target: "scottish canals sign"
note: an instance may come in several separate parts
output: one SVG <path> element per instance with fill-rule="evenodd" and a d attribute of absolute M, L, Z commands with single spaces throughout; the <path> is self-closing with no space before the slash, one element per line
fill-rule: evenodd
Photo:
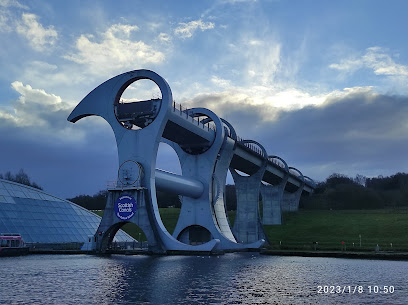
<path fill-rule="evenodd" d="M 125 221 L 129 220 L 133 217 L 136 212 L 137 208 L 137 204 L 135 199 L 132 196 L 128 195 L 122 195 L 116 200 L 115 205 L 115 215 L 121 220 Z"/>

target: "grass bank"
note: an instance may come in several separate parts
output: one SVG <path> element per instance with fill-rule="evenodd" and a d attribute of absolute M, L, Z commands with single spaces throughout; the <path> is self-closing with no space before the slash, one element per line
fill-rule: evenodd
<path fill-rule="evenodd" d="M 382 210 L 348 210 L 300 211 L 293 213 L 285 213 L 283 216 L 283 225 L 279 226 L 265 226 L 265 231 L 269 239 L 272 249 L 281 249 L 314 250 L 315 247 L 321 250 L 374 251 L 378 243 L 380 250 L 391 251 L 408 251 L 408 210 Z"/>
<path fill-rule="evenodd" d="M 283 226 L 265 226 L 264 230 L 270 242 L 270 248 L 278 250 L 303 250 L 307 251 L 316 249 L 320 250 L 349 251 L 374 251 L 378 243 L 380 250 L 389 251 L 408 251 L 408 209 L 402 210 L 381 210 L 309 210 L 283 214 Z M 180 210 L 176 208 L 159 208 L 164 227 L 172 234 L 176 225 Z M 121 228 L 135 238 L 140 239 L 145 240 L 144 234 L 136 225 L 126 224 Z M 232 224 L 235 218 L 235 211 L 229 211 L 229 218 Z M 103 211 L 98 211 L 99 216 L 103 216 Z M 361 236 L 361 248 L 360 245 L 360 234 Z"/>

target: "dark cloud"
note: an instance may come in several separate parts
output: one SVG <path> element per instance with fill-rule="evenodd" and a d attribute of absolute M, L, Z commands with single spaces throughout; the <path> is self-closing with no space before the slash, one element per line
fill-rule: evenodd
<path fill-rule="evenodd" d="M 240 126 L 244 122 L 245 130 L 240 132 L 240 137 L 253 139 L 262 143 L 270 154 L 276 154 L 282 157 L 292 166 L 298 167 L 304 174 L 322 180 L 335 171 L 351 175 L 359 173 L 367 175 L 391 174 L 408 170 L 408 163 L 406 156 L 408 145 L 408 97 L 390 96 L 374 94 L 370 92 L 354 92 L 344 96 L 328 99 L 322 106 L 309 106 L 299 110 L 291 111 L 280 111 L 277 120 L 257 122 L 248 109 L 232 111 L 230 121 L 234 126 Z"/>
<path fill-rule="evenodd" d="M 255 140 L 264 145 L 269 154 L 276 154 L 285 159 L 290 166 L 296 167 L 306 175 L 321 181 L 334 172 L 338 172 L 353 176 L 359 174 L 370 176 L 389 175 L 401 171 L 408 172 L 408 161 L 406 157 L 408 138 L 408 97 L 380 95 L 367 91 L 355 91 L 329 98 L 321 106 L 309 106 L 298 110 L 284 111 L 273 108 L 267 109 L 265 104 L 253 106 L 247 101 L 225 100 L 224 96 L 205 95 L 192 102 L 196 105 L 200 104 L 227 118 L 242 138 Z M 84 193 L 93 194 L 105 187 L 107 181 L 115 179 L 118 166 L 116 144 L 113 133 L 108 124 L 99 118 L 86 118 L 74 124 L 65 121 L 70 111 L 57 110 L 58 115 L 44 114 L 36 114 L 49 123 L 41 126 L 20 126 L 9 124 L 3 118 L 0 124 L 0 172 L 11 171 L 15 172 L 23 167 L 34 181 L 43 186 L 48 192 L 64 198 Z M 174 151 L 167 147 L 163 147 L 158 158 L 158 167 L 178 172 L 179 166 Z"/>
<path fill-rule="evenodd" d="M 115 179 L 117 167 L 116 144 L 113 133 L 110 127 L 96 124 L 93 128 L 89 128 L 85 137 L 77 140 L 60 138 L 39 132 L 34 128 L 10 128 L 4 127 L 0 129 L 0 144 L 1 150 L 0 173 L 8 171 L 17 172 L 20 168 L 24 169 L 34 181 L 40 185 L 47 191 L 63 198 L 72 197 L 79 194 L 93 194 L 106 187 L 107 181 Z M 78 126 L 78 134 L 82 133 L 83 126 Z"/>

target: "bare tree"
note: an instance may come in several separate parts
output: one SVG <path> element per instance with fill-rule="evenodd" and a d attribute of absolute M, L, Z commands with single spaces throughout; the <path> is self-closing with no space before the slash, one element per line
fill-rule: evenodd
<path fill-rule="evenodd" d="M 34 182 L 31 182 L 30 178 L 29 177 L 25 172 L 23 169 L 20 169 L 18 173 L 15 175 L 14 175 L 9 171 L 7 171 L 4 175 L 4 179 L 26 185 L 42 190 L 43 188 Z M 3 179 L 3 175 L 0 174 L 0 178 Z"/>
<path fill-rule="evenodd" d="M 365 187 L 366 185 L 367 177 L 363 175 L 359 174 L 357 174 L 354 180 L 356 183 Z"/>

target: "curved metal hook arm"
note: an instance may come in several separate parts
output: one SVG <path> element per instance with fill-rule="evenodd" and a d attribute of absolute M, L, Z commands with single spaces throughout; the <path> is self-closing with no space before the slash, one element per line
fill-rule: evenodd
<path fill-rule="evenodd" d="M 254 144 L 258 146 L 261 150 L 264 157 L 264 159 L 263 163 L 255 174 L 252 175 L 255 175 L 261 173 L 263 177 L 264 172 L 265 172 L 268 160 L 268 156 L 266 150 L 261 144 L 254 140 L 242 140 L 238 142 L 244 144 L 249 143 Z"/>
<path fill-rule="evenodd" d="M 293 170 L 297 172 L 298 174 L 299 172 L 299 177 L 301 177 L 302 181 L 305 182 L 305 179 L 301 171 L 294 167 L 289 167 L 289 170 Z"/>
<path fill-rule="evenodd" d="M 284 159 L 278 156 L 274 155 L 270 155 L 269 157 L 268 155 L 268 159 L 277 159 L 281 161 L 282 161 L 283 165 L 284 163 L 285 169 L 288 173 L 289 172 L 289 168 L 288 165 Z"/>
<path fill-rule="evenodd" d="M 311 178 L 307 176 L 304 176 L 304 178 L 310 182 L 313 187 L 316 187 L 316 185 L 315 181 Z"/>
<path fill-rule="evenodd" d="M 233 126 L 226 120 L 222 118 L 220 118 L 223 123 L 228 127 L 230 131 L 230 135 L 232 139 L 236 141 L 237 139 L 237 135 L 235 130 Z"/>
<path fill-rule="evenodd" d="M 258 142 L 254 140 L 242 140 L 240 141 L 239 142 L 239 143 L 246 144 L 246 143 L 250 144 L 254 144 L 258 146 L 260 148 L 265 159 L 267 162 L 268 156 L 266 149 Z"/>
<path fill-rule="evenodd" d="M 232 139 L 237 140 L 237 135 L 233 126 L 226 120 L 222 118 L 219 119 L 228 127 L 228 128 L 230 132 L 230 135 Z M 201 123 L 206 124 L 214 120 L 210 117 L 207 117 L 201 121 Z M 199 114 L 192 113 L 191 115 L 194 117 L 197 117 L 201 115 L 201 114 L 197 113 Z M 189 111 L 190 109 L 186 110 Z"/>
<path fill-rule="evenodd" d="M 215 125 L 216 129 L 216 136 L 213 143 L 214 144 L 219 141 L 221 144 L 223 140 L 224 142 L 225 131 L 222 125 L 222 121 L 221 120 L 215 113 L 208 109 L 204 108 L 192 108 L 187 110 L 189 112 L 191 116 L 195 117 L 202 116 L 206 116 L 209 118 L 204 120 L 203 121 L 204 124 L 208 122 L 213 121 Z"/>

